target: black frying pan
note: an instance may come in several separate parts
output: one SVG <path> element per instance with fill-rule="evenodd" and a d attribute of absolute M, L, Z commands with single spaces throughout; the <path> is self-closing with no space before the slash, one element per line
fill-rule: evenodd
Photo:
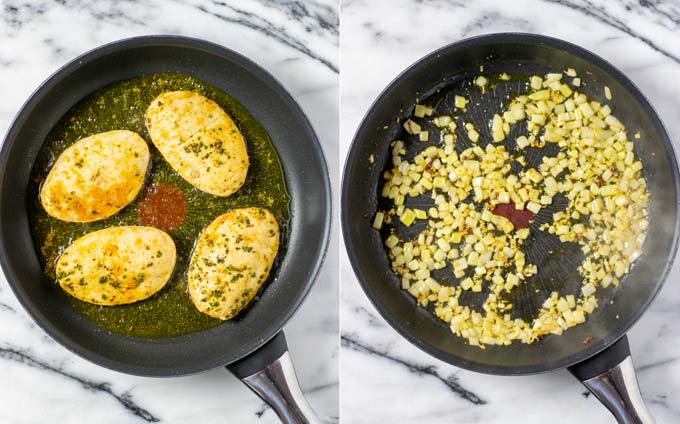
<path fill-rule="evenodd" d="M 296 102 L 272 76 L 250 60 L 226 48 L 200 40 L 170 36 L 149 36 L 129 39 L 112 43 L 89 52 L 67 64 L 41 85 L 24 105 L 9 129 L 0 153 L 0 263 L 16 296 L 33 319 L 51 336 L 71 351 L 99 365 L 125 373 L 148 376 L 176 376 L 200 372 L 225 365 L 269 403 L 285 422 L 314 422 L 313 413 L 302 397 L 288 355 L 282 327 L 298 308 L 313 284 L 327 248 L 331 218 L 331 202 L 329 178 L 323 153 L 312 127 Z M 41 269 L 30 232 L 27 212 L 29 176 L 36 156 L 49 131 L 72 106 L 91 93 L 112 83 L 144 74 L 163 72 L 178 72 L 207 82 L 237 99 L 269 133 L 282 163 L 291 200 L 290 235 L 285 256 L 278 269 L 275 281 L 263 291 L 259 300 L 237 319 L 207 330 L 174 338 L 151 340 L 124 336 L 104 330 L 77 313 L 63 297 L 49 296 L 48 286 L 54 283 L 46 278 Z"/>
<path fill-rule="evenodd" d="M 494 34 L 464 40 L 445 47 L 425 57 L 398 76 L 381 94 L 369 110 L 356 133 L 345 165 L 342 193 L 342 225 L 347 251 L 357 277 L 366 294 L 379 312 L 402 336 L 436 358 L 471 371 L 504 375 L 517 375 L 543 372 L 566 367 L 605 403 L 621 422 L 651 422 L 651 418 L 640 397 L 625 334 L 647 308 L 662 285 L 676 253 L 678 232 L 678 169 L 670 140 L 653 108 L 629 79 L 603 59 L 577 46 L 557 39 L 527 34 Z M 398 122 L 411 115 L 415 101 L 436 104 L 436 114 L 445 114 L 452 108 L 453 94 L 463 94 L 471 100 L 476 128 L 486 131 L 482 138 L 490 139 L 487 119 L 501 108 L 508 97 L 526 89 L 518 81 L 498 82 L 493 92 L 484 96 L 462 84 L 480 74 L 541 75 L 574 67 L 586 84 L 581 89 L 591 98 L 604 102 L 603 86 L 609 86 L 614 95 L 611 105 L 615 115 L 626 125 L 631 136 L 638 130 L 642 136 L 635 149 L 643 165 L 651 196 L 649 208 L 650 225 L 643 253 L 618 289 L 603 290 L 598 310 L 589 316 L 586 323 L 570 329 L 561 336 L 548 336 L 530 346 L 517 342 L 509 346 L 489 346 L 484 350 L 467 344 L 427 310 L 416 306 L 410 295 L 400 289 L 399 280 L 391 270 L 383 242 L 391 228 L 383 228 L 382 234 L 371 228 L 373 216 L 384 200 L 379 195 L 382 173 L 390 162 L 389 143 L 396 139 L 405 140 L 408 136 Z M 540 288 L 539 293 L 518 292 L 513 302 L 519 314 L 528 313 L 553 290 L 565 293 L 578 291 L 581 283 L 576 272 L 576 255 L 566 246 L 561 250 L 545 235 L 537 235 L 527 247 L 527 258 L 538 264 L 539 274 L 531 286 Z M 526 154 L 528 162 L 540 163 L 542 156 L 552 153 L 547 149 Z M 506 146 L 514 150 L 514 140 L 523 125 L 517 125 Z M 431 131 L 430 140 L 439 140 L 436 127 L 424 127 Z M 409 230 L 397 228 L 406 237 Z M 547 254 L 549 249 L 563 253 Z"/>

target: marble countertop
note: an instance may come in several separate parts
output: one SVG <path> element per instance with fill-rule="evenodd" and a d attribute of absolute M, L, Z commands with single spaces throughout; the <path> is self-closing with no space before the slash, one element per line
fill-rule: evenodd
<path fill-rule="evenodd" d="M 338 37 L 338 4 L 332 0 L 277 3 L 270 0 L 251 1 L 145 0 L 107 0 L 92 2 L 83 0 L 31 1 L 3 0 L 0 4 L 0 90 L 3 100 L 0 104 L 0 134 L 5 133 L 14 115 L 38 84 L 64 63 L 99 45 L 122 38 L 151 34 L 173 34 L 197 37 L 221 44 L 247 56 L 272 73 L 291 93 L 307 113 L 322 143 L 328 161 L 334 188 L 338 188 Z M 56 343 L 34 324 L 15 299 L 3 276 L 0 283 L 0 423 L 136 423 L 151 422 L 174 423 L 218 423 L 279 422 L 272 411 L 232 375 L 221 369 L 187 377 L 164 379 L 134 377 L 107 370 L 80 359 Z M 339 352 L 337 299 L 338 239 L 333 237 L 324 266 L 312 291 L 300 310 L 284 328 L 303 391 L 324 422 L 338 422 L 338 358 Z"/>
<path fill-rule="evenodd" d="M 406 67 L 433 50 L 456 40 L 485 33 L 515 31 L 537 33 L 561 38 L 580 45 L 606 58 L 625 73 L 642 89 L 661 116 L 680 151 L 680 102 L 680 5 L 677 1 L 519 0 L 508 2 L 485 0 L 470 2 L 451 0 L 411 1 L 369 0 L 347 0 L 342 2 L 341 72 L 341 157 L 345 157 L 354 132 L 371 103 L 388 83 Z M 342 333 L 341 366 L 341 408 L 343 421 L 354 423 L 510 423 L 612 423 L 613 419 L 606 409 L 576 380 L 565 371 L 522 377 L 498 377 L 464 371 L 434 359 L 410 344 L 387 325 L 363 294 L 343 252 L 340 260 Z M 664 289 L 629 335 L 641 389 L 658 423 L 680 423 L 680 295 L 680 266 L 677 260 Z"/>

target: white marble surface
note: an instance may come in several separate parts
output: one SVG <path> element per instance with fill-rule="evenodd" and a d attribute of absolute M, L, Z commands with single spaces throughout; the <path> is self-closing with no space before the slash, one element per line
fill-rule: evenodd
<path fill-rule="evenodd" d="M 320 138 L 329 163 L 334 188 L 338 187 L 338 4 L 332 0 L 277 3 L 269 0 L 227 2 L 187 0 L 30 1 L 0 0 L 0 133 L 4 134 L 15 113 L 37 85 L 56 69 L 76 56 L 101 44 L 126 37 L 149 34 L 176 34 L 196 37 L 222 44 L 249 57 L 271 72 L 287 88 L 306 111 Z M 0 277 L 0 423 L 137 423 L 156 421 L 166 423 L 219 423 L 278 422 L 275 414 L 235 378 L 222 369 L 188 377 L 168 379 L 139 378 L 106 370 L 78 358 L 53 341 L 34 325 L 12 294 L 5 280 Z M 303 390 L 324 422 L 338 422 L 338 324 L 337 301 L 338 238 L 333 238 L 324 267 L 309 297 L 285 330 Z"/>
<path fill-rule="evenodd" d="M 515 31 L 539 33 L 557 37 L 579 44 L 611 61 L 637 83 L 659 112 L 680 150 L 680 114 L 680 3 L 674 1 L 658 2 L 587 0 L 433 1 L 348 0 L 342 2 L 341 67 L 341 157 L 345 157 L 351 138 L 363 115 L 381 90 L 404 68 L 436 48 L 465 37 L 494 32 Z M 341 305 L 342 327 L 341 372 L 341 408 L 343 422 L 354 423 L 545 423 L 611 423 L 613 419 L 591 394 L 565 371 L 525 377 L 496 377 L 464 371 L 434 359 L 411 345 L 390 328 L 370 304 L 357 283 L 346 257 L 341 255 Z M 650 309 L 629 334 L 642 391 L 658 423 L 679 423 L 680 418 L 680 267 L 677 261 L 667 284 Z"/>

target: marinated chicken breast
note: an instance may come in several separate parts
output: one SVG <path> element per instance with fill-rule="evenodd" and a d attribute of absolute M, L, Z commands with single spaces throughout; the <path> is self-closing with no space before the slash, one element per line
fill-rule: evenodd
<path fill-rule="evenodd" d="M 72 222 L 88 222 L 104 219 L 118 212 L 135 198 L 142 186 L 149 160 L 149 151 L 147 143 L 135 132 L 123 130 L 117 130 L 94 135 L 81 139 L 63 151 L 52 167 L 41 188 L 40 196 L 42 205 L 48 214 L 60 220 Z"/>
<path fill-rule="evenodd" d="M 218 196 L 228 196 L 237 191 L 245 181 L 249 165 L 248 155 L 243 137 L 233 121 L 215 102 L 199 94 L 188 91 L 164 92 L 154 99 L 146 112 L 146 125 L 152 140 L 167 162 L 187 181 L 200 190 Z"/>
<path fill-rule="evenodd" d="M 133 303 L 148 298 L 162 288 L 172 275 L 176 260 L 176 249 L 172 238 L 163 231 L 150 227 L 133 226 L 109 227 L 108 228 L 90 233 L 78 239 L 63 252 L 57 261 L 56 268 L 57 281 L 66 292 L 83 301 L 96 304 L 109 306 Z"/>
<path fill-rule="evenodd" d="M 204 230 L 198 240 L 190 261 L 188 273 L 189 292 L 195 305 L 201 312 L 223 320 L 231 319 L 251 301 L 267 278 L 279 247 L 279 226 L 272 213 L 262 208 L 244 208 L 230 211 L 218 217 Z"/>

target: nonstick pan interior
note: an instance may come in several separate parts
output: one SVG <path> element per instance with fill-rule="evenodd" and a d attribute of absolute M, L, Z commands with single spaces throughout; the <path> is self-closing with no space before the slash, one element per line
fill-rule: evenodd
<path fill-rule="evenodd" d="M 0 259 L 7 278 L 22 304 L 40 326 L 66 347 L 89 360 L 109 368 L 132 374 L 159 376 L 189 374 L 227 364 L 253 351 L 275 335 L 292 315 L 306 295 L 320 266 L 327 245 L 330 223 L 330 187 L 324 158 L 316 136 L 300 108 L 279 84 L 268 74 L 249 60 L 225 48 L 198 40 L 179 37 L 140 37 L 106 45 L 75 60 L 60 70 L 38 89 L 23 107 L 8 132 L 0 157 Z M 209 330 L 168 339 L 149 340 L 113 334 L 92 323 L 76 312 L 64 298 L 49 296 L 48 286 L 54 283 L 46 278 L 41 270 L 30 233 L 26 207 L 28 180 L 34 160 L 47 134 L 59 119 L 78 101 L 100 88 L 115 82 L 144 74 L 176 72 L 195 77 L 224 91 L 238 100 L 268 131 L 282 163 L 291 200 L 290 236 L 284 258 L 273 281 L 249 310 L 237 318 Z"/>
<path fill-rule="evenodd" d="M 663 281 L 675 252 L 677 228 L 678 173 L 674 155 L 667 135 L 652 108 L 629 80 L 603 60 L 571 44 L 544 37 L 516 34 L 498 34 L 468 40 L 451 45 L 428 56 L 403 73 L 381 95 L 367 114 L 357 133 L 347 161 L 343 183 L 343 229 L 349 255 L 364 290 L 380 312 L 398 331 L 412 342 L 440 359 L 476 371 L 505 374 L 533 373 L 570 365 L 591 356 L 616 340 L 632 325 L 653 298 Z M 382 184 L 381 174 L 390 164 L 389 142 L 396 139 L 410 140 L 399 123 L 409 116 L 416 101 L 434 106 L 437 114 L 451 114 L 454 94 L 463 94 L 471 101 L 465 121 L 473 121 L 483 138 L 490 139 L 488 119 L 503 108 L 509 97 L 526 91 L 523 81 L 515 80 L 497 82 L 493 91 L 482 95 L 477 88 L 470 88 L 470 81 L 479 74 L 498 75 L 504 72 L 514 77 L 562 71 L 574 67 L 585 83 L 581 90 L 591 98 L 611 105 L 615 115 L 626 125 L 630 136 L 639 130 L 641 137 L 636 143 L 636 152 L 643 164 L 651 195 L 649 212 L 650 226 L 643 253 L 618 289 L 612 287 L 598 292 L 600 307 L 589 317 L 586 323 L 570 329 L 561 336 L 548 336 L 530 346 L 516 342 L 510 346 L 489 346 L 484 350 L 466 344 L 464 339 L 454 336 L 446 325 L 426 310 L 416 306 L 410 295 L 400 289 L 399 281 L 390 269 L 383 242 L 391 228 L 385 227 L 381 235 L 370 227 L 374 212 L 390 205 L 377 195 Z M 560 243 L 556 237 L 537 231 L 541 223 L 549 221 L 553 212 L 567 205 L 557 198 L 553 205 L 536 216 L 526 248 L 527 260 L 538 265 L 539 274 L 511 295 L 516 317 L 531 318 L 551 291 L 556 290 L 563 294 L 578 293 L 582 281 L 576 269 L 581 260 L 577 246 Z M 557 149 L 549 145 L 542 149 L 530 149 L 525 155 L 529 166 L 540 163 L 543 156 L 557 154 Z M 507 149 L 514 149 L 514 139 L 524 131 L 525 125 L 517 124 L 505 142 Z M 424 228 L 415 225 L 407 229 L 397 225 L 396 232 L 411 239 Z M 472 306 L 480 305 L 486 293 L 468 295 L 460 300 Z M 413 143 L 407 142 L 407 159 L 424 145 L 412 138 Z M 423 207 L 432 201 L 426 197 L 412 200 L 408 205 Z M 438 274 L 440 281 L 456 284 L 451 272 Z M 439 139 L 436 127 L 421 122 L 435 141 Z M 614 94 L 613 101 L 605 101 L 603 89 L 606 84 Z M 458 133 L 457 149 L 464 150 L 466 138 Z M 464 131 L 461 120 L 458 131 Z"/>

